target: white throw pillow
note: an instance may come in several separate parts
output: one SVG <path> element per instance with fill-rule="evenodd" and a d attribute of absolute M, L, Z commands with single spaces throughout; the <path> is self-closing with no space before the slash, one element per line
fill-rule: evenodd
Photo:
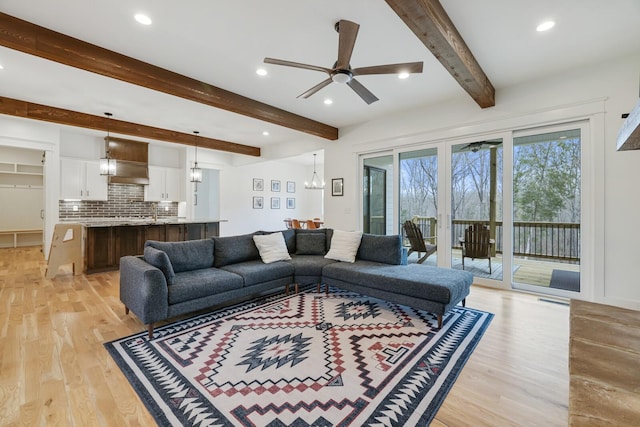
<path fill-rule="evenodd" d="M 334 230 L 329 251 L 325 256 L 325 258 L 340 261 L 354 263 L 355 259 L 361 240 L 362 232 L 351 232 L 336 230 Z"/>
<path fill-rule="evenodd" d="M 291 258 L 288 252 L 284 237 L 282 232 L 278 232 L 265 235 L 255 235 L 253 238 L 262 260 L 266 264 L 277 261 L 286 260 L 292 259 Z"/>

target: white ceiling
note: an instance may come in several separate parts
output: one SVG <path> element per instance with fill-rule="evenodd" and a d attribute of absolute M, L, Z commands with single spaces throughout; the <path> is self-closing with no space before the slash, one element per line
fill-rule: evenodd
<path fill-rule="evenodd" d="M 101 1 L 73 0 L 0 0 L 0 10 L 10 15 L 292 112 L 339 128 L 368 121 L 393 113 L 463 96 L 474 102 L 383 0 L 334 0 L 312 1 L 288 0 L 191 0 L 185 3 L 173 0 L 123 0 Z M 640 0 L 489 0 L 483 1 L 441 0 L 442 4 L 496 89 L 498 102 L 501 88 L 615 57 L 639 53 L 640 49 Z M 109 111 L 118 119 L 188 133 L 198 129 L 203 136 L 261 147 L 277 143 L 296 143 L 317 151 L 320 138 L 136 86 L 0 47 L 0 95 L 96 115 Z M 361 25 L 351 62 L 353 68 L 390 63 L 424 61 L 424 72 L 402 81 L 392 75 L 357 77 L 380 101 L 367 106 L 348 86 L 333 83 L 308 99 L 295 97 L 327 77 L 319 72 L 262 64 L 264 56 L 328 67 L 336 61 L 338 36 L 333 27 L 338 19 L 348 19 Z M 534 28 L 545 19 L 554 19 L 558 24 L 547 33 L 537 33 Z M 141 26 L 132 17 L 140 11 L 150 16 L 154 23 L 148 27 Z M 259 66 L 268 69 L 268 77 L 258 77 L 255 72 Z M 322 103 L 327 96 L 335 101 L 330 107 Z M 267 138 L 261 134 L 264 130 L 271 132 Z"/>

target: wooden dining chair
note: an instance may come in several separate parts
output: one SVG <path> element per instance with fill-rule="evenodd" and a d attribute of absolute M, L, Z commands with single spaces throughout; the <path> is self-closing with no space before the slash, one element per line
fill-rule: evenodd
<path fill-rule="evenodd" d="M 317 229 L 315 222 L 312 220 L 307 220 L 306 223 L 306 228 L 309 229 Z"/>
<path fill-rule="evenodd" d="M 299 220 L 295 219 L 293 219 L 291 220 L 292 226 L 292 228 L 296 229 L 300 229 L 302 228 L 300 223 Z"/>
<path fill-rule="evenodd" d="M 284 218 L 285 225 L 287 229 L 291 229 L 292 227 L 292 220 L 290 218 L 286 218 L 285 220 Z"/>

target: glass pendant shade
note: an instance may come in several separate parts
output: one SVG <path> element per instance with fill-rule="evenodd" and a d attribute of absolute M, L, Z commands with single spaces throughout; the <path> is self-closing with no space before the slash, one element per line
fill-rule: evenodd
<path fill-rule="evenodd" d="M 197 183 L 202 182 L 202 169 L 198 167 L 197 161 L 196 163 L 195 161 L 194 166 L 194 167 L 190 169 L 190 180 L 191 182 L 195 182 Z"/>
<path fill-rule="evenodd" d="M 116 160 L 109 157 L 108 150 L 106 156 L 106 157 L 100 159 L 100 175 L 109 176 L 114 176 L 116 173 Z"/>

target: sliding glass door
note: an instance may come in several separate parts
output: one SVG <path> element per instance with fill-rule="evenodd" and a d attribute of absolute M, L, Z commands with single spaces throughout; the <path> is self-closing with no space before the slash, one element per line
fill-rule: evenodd
<path fill-rule="evenodd" d="M 438 247 L 438 170 L 438 147 L 432 147 L 413 151 L 399 152 L 399 221 L 397 225 L 406 247 L 411 247 L 411 243 L 403 225 L 408 221 L 412 222 L 419 228 L 421 237 L 426 241 L 425 249 L 431 250 L 426 245 L 432 245 Z M 437 252 L 430 254 L 425 258 L 426 252 L 412 251 L 409 261 L 416 262 L 422 259 L 422 264 L 437 266 Z"/>
<path fill-rule="evenodd" d="M 570 296 L 581 291 L 580 278 L 582 203 L 582 140 L 583 128 L 579 126 L 552 129 L 546 132 L 538 130 L 516 134 L 513 141 L 513 239 L 514 243 L 513 262 L 515 268 L 514 287 L 552 294 Z"/>
<path fill-rule="evenodd" d="M 474 275 L 474 282 L 508 289 L 513 288 L 568 297 L 583 292 L 581 283 L 588 281 L 580 267 L 581 259 L 585 259 L 585 247 L 581 237 L 582 229 L 593 221 L 584 207 L 590 204 L 582 190 L 586 178 L 582 165 L 589 159 L 585 145 L 588 122 L 520 131 L 504 132 L 473 138 L 427 143 L 419 147 L 399 148 L 390 153 L 362 156 L 363 184 L 363 231 L 380 234 L 400 234 L 406 247 L 412 247 L 405 225 L 407 221 L 416 225 L 424 242 L 437 248 L 427 256 L 412 253 L 408 261 L 468 271 Z"/>
<path fill-rule="evenodd" d="M 503 208 L 503 138 L 488 138 L 466 142 L 450 144 L 449 180 L 450 184 L 450 204 L 448 208 L 449 228 L 451 232 L 451 244 L 449 248 L 452 268 L 469 271 L 477 278 L 499 281 L 503 281 Z"/>

